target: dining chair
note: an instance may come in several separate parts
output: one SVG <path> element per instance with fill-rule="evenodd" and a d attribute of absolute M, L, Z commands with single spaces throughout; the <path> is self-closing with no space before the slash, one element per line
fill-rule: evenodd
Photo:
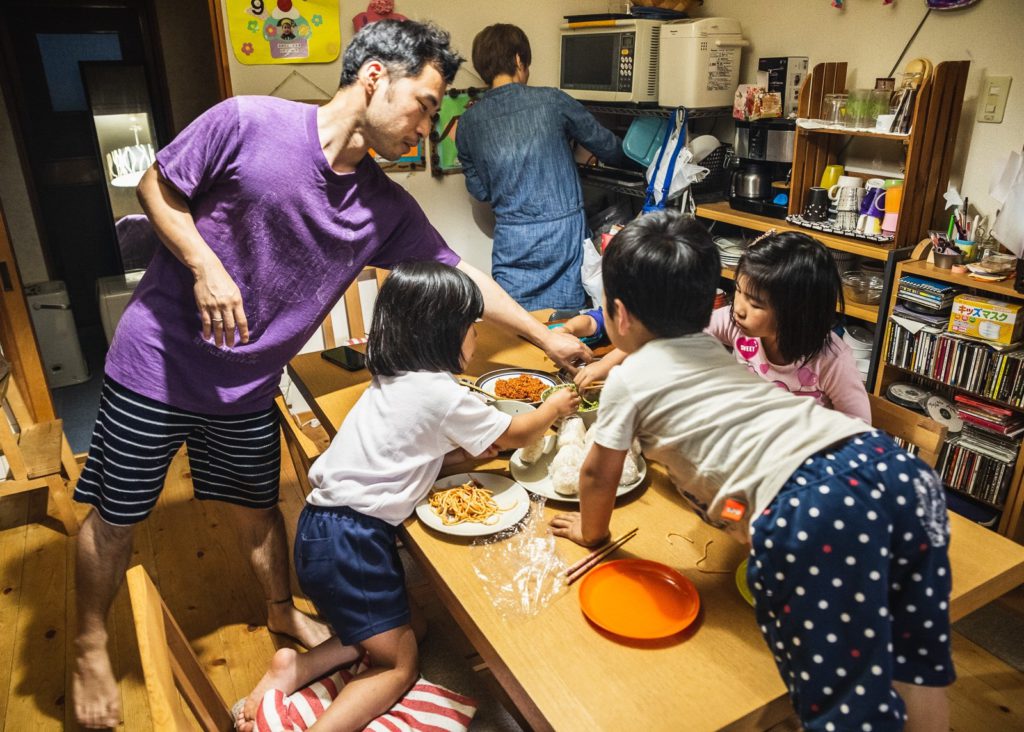
<path fill-rule="evenodd" d="M 377 284 L 373 292 L 374 299 L 389 271 L 375 267 L 365 267 L 344 293 L 343 297 L 345 309 L 346 323 L 349 339 L 365 338 L 367 334 L 367 328 L 368 322 L 364 314 L 372 314 L 372 301 L 367 308 L 363 300 L 367 288 L 361 284 L 372 280 Z M 330 334 L 331 345 L 327 345 L 327 336 L 325 332 L 325 348 L 333 348 L 336 342 L 335 335 L 332 330 Z"/>
<path fill-rule="evenodd" d="M 947 429 L 944 425 L 928 417 L 896 404 L 876 395 L 868 394 L 873 426 L 884 431 L 902 442 L 916 447 L 916 455 L 933 468 L 937 463 L 946 439 Z"/>
<path fill-rule="evenodd" d="M 79 527 L 70 492 L 80 476 L 80 469 L 64 434 L 62 419 L 35 422 L 32 418 L 14 374 L 8 371 L 0 377 L 0 450 L 7 463 L 6 470 L 0 477 L 0 499 L 25 493 L 43 490 L 48 492 L 48 509 L 62 525 L 68 537 L 77 535 Z"/>
<path fill-rule="evenodd" d="M 183 699 L 203 732 L 224 732 L 234 729 L 234 722 L 229 708 L 206 673 L 184 634 L 160 596 L 159 592 L 143 566 L 137 564 L 127 571 L 127 584 L 153 729 L 159 732 L 189 730 L 195 727 L 180 703 Z"/>

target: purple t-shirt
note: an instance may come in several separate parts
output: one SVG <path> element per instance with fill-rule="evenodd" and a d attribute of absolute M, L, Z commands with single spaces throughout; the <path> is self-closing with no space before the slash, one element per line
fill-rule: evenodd
<path fill-rule="evenodd" d="M 228 349 L 203 340 L 190 271 L 163 246 L 157 251 L 120 321 L 107 357 L 104 373 L 127 388 L 174 407 L 206 414 L 243 414 L 271 407 L 284 365 L 301 349 L 364 265 L 390 268 L 403 261 L 436 260 L 454 265 L 459 262 L 412 197 L 366 156 L 350 175 L 332 171 L 319 144 L 315 106 L 268 97 L 236 97 L 217 104 L 192 123 L 156 156 L 163 176 L 187 198 L 198 230 L 240 288 L 251 342 Z"/>

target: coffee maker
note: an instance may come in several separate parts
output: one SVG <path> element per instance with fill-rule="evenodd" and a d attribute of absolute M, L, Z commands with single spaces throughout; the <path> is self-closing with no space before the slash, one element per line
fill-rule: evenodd
<path fill-rule="evenodd" d="M 787 214 L 795 132 L 795 119 L 767 119 L 752 121 L 736 121 L 732 183 L 730 187 L 730 207 L 736 210 L 784 219 Z"/>

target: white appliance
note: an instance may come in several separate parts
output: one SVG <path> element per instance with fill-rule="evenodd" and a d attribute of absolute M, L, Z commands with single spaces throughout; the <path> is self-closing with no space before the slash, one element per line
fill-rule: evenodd
<path fill-rule="evenodd" d="M 559 87 L 573 98 L 587 101 L 624 103 L 658 103 L 658 83 L 659 33 L 664 21 L 641 19 L 620 19 L 604 21 L 561 24 L 561 53 Z"/>
<path fill-rule="evenodd" d="M 145 270 L 135 270 L 122 275 L 104 277 L 96 279 L 101 320 L 108 345 L 110 344 L 120 318 Z"/>
<path fill-rule="evenodd" d="M 56 388 L 82 383 L 89 379 L 88 367 L 83 357 L 65 284 L 59 280 L 27 285 L 24 290 L 45 370 L 49 387 Z"/>
<path fill-rule="evenodd" d="M 660 66 L 658 72 L 658 101 L 661 106 L 696 108 L 731 106 L 739 78 L 741 49 L 750 44 L 742 36 L 739 20 L 729 18 L 713 17 L 678 20 L 662 25 L 660 43 Z"/>

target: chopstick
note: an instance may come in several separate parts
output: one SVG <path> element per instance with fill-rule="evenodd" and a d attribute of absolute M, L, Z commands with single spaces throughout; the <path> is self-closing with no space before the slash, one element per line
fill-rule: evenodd
<path fill-rule="evenodd" d="M 489 397 L 493 400 L 497 401 L 501 399 L 493 394 L 479 387 L 472 383 L 467 380 L 462 379 L 458 379 L 459 383 L 464 386 L 470 389 L 478 392 Z"/>
<path fill-rule="evenodd" d="M 634 528 L 617 540 L 602 548 L 594 551 L 568 568 L 565 573 L 567 576 L 567 585 L 571 585 L 585 575 L 589 570 L 593 568 L 606 556 L 621 546 L 636 535 L 638 528 Z"/>

